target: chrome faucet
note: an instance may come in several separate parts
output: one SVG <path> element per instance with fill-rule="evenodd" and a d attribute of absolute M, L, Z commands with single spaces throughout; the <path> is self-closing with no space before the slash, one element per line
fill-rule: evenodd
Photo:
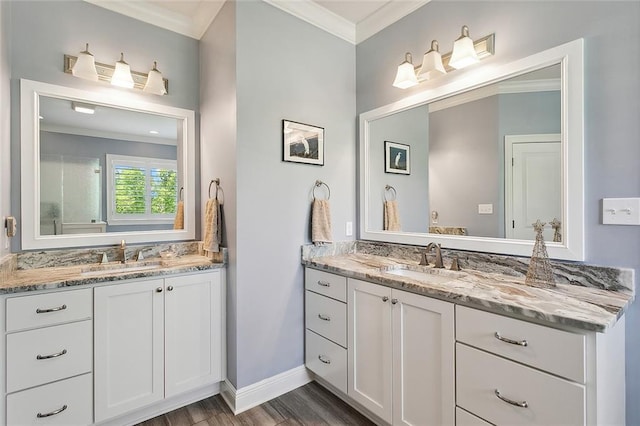
<path fill-rule="evenodd" d="M 119 248 L 121 252 L 121 263 L 125 264 L 127 260 L 126 251 L 126 243 L 124 239 L 122 239 Z"/>
<path fill-rule="evenodd" d="M 426 255 L 432 251 L 435 247 L 435 257 L 436 255 L 435 264 L 435 268 L 444 268 L 442 257 L 440 244 L 437 244 L 432 242 L 427 245 L 424 254 L 423 252 L 423 257 L 426 262 Z"/>

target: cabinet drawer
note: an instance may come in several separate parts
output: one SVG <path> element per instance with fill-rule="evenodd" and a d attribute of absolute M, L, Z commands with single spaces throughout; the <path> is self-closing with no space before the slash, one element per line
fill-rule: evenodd
<path fill-rule="evenodd" d="M 88 319 L 92 317 L 92 289 L 76 290 L 9 298 L 6 303 L 7 316 L 6 321 L 7 332 L 53 325 L 77 320 Z"/>
<path fill-rule="evenodd" d="M 585 351 L 586 340 L 584 335 L 555 329 L 465 307 L 457 306 L 456 311 L 456 340 L 467 344 L 581 383 L 585 383 L 586 366 Z M 526 341 L 526 347 L 515 343 Z M 503 340 L 497 339 L 496 332 L 500 336 Z M 506 339 L 512 340 L 510 344 Z"/>
<path fill-rule="evenodd" d="M 7 396 L 7 424 L 24 426 L 29 425 L 58 425 L 63 426 L 86 425 L 92 424 L 93 419 L 92 404 L 93 395 L 91 374 L 84 375 L 19 392 Z"/>
<path fill-rule="evenodd" d="M 306 289 L 313 291 L 344 302 L 346 303 L 346 278 L 341 276 L 313 269 L 306 268 L 305 285 Z"/>
<path fill-rule="evenodd" d="M 92 320 L 61 325 L 17 333 L 7 335 L 7 392 L 12 392 L 88 372 L 92 370 Z"/>
<path fill-rule="evenodd" d="M 332 342 L 318 335 L 311 331 L 307 330 L 305 342 L 305 363 L 308 369 L 334 386 L 344 393 L 347 394 L 347 350 Z"/>
<path fill-rule="evenodd" d="M 458 343 L 456 347 L 456 363 L 457 405 L 466 410 L 496 425 L 585 425 L 585 386 L 553 376 L 496 356 Z M 517 406 L 500 399 L 495 391 L 503 398 L 509 399 L 514 403 L 526 403 L 527 407 Z"/>
<path fill-rule="evenodd" d="M 305 298 L 306 305 L 305 307 L 306 327 L 320 335 L 346 348 L 346 333 L 347 329 L 346 310 L 346 304 L 336 300 L 308 291 L 307 290 Z"/>
<path fill-rule="evenodd" d="M 463 410 L 456 406 L 456 417 L 455 426 L 491 426 L 491 424 Z"/>

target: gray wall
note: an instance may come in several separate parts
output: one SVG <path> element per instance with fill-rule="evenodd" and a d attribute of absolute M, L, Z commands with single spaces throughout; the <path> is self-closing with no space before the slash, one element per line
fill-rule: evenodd
<path fill-rule="evenodd" d="M 112 94 L 116 96 L 185 108 L 197 111 L 199 102 L 199 70 L 198 41 L 121 15 L 79 0 L 61 1 L 2 1 L 3 12 L 8 14 L 7 30 L 10 34 L 11 92 L 11 165 L 11 206 L 14 215 L 20 216 L 20 187 L 19 82 L 21 78 Z M 85 41 L 90 44 L 90 50 L 98 62 L 116 62 L 120 52 L 125 52 L 125 59 L 135 71 L 148 72 L 154 61 L 158 61 L 158 67 L 169 80 L 170 94 L 162 97 L 128 89 L 114 88 L 106 83 L 86 81 L 64 73 L 62 67 L 64 53 L 75 55 L 84 48 Z M 21 251 L 20 235 L 11 242 L 13 252 Z"/>
<path fill-rule="evenodd" d="M 5 10 L 6 7 L 5 2 L 0 2 L 0 260 L 9 253 L 9 240 L 4 231 L 4 221 L 7 215 L 17 215 L 17 210 L 11 209 L 10 198 L 11 191 L 10 178 L 11 163 L 10 150 L 10 80 L 9 49 L 9 40 L 10 34 L 8 30 L 9 26 L 7 23 L 9 14 Z"/>
<path fill-rule="evenodd" d="M 634 268 L 637 276 L 640 272 L 640 227 L 600 225 L 600 199 L 604 197 L 638 197 L 640 193 L 640 169 L 637 162 L 640 157 L 640 122 L 637 117 L 640 106 L 640 82 L 636 76 L 640 65 L 640 29 L 638 22 L 640 2 L 589 1 L 539 2 L 443 2 L 433 1 L 357 46 L 357 109 L 359 113 L 386 104 L 422 90 L 422 86 L 404 91 L 391 87 L 397 66 L 406 51 L 412 51 L 415 56 L 425 51 L 427 40 L 438 38 L 442 52 L 450 51 L 452 42 L 457 38 L 462 24 L 468 25 L 474 37 L 496 32 L 496 56 L 490 60 L 492 64 L 506 63 L 581 37 L 585 39 L 585 208 L 586 263 Z M 640 424 L 640 340 L 636 337 L 640 325 L 640 305 L 636 301 L 627 312 L 626 382 L 627 386 L 627 424 Z M 467 70 L 456 71 L 457 78 L 474 71 L 472 66 Z"/>
<path fill-rule="evenodd" d="M 300 263 L 300 246 L 309 242 L 311 192 L 316 178 L 330 185 L 334 240 L 352 239 L 345 237 L 345 223 L 355 218 L 355 47 L 350 44 L 263 2 L 251 1 L 225 5 L 222 15 L 217 17 L 202 43 L 202 96 L 203 184 L 212 177 L 221 175 L 223 188 L 237 196 L 225 210 L 230 255 L 229 276 L 229 300 L 228 377 L 238 389 L 304 364 L 303 269 Z M 325 128 L 325 165 L 321 167 L 282 161 L 282 118 L 319 126 Z M 224 36 L 224 41 L 215 39 Z"/>
<path fill-rule="evenodd" d="M 370 153 L 369 157 L 370 175 L 369 225 L 371 230 L 383 230 L 383 199 L 385 185 L 391 185 L 396 189 L 398 206 L 400 216 L 401 230 L 409 232 L 428 232 L 429 216 L 429 180 L 428 173 L 429 127 L 428 106 L 422 106 L 388 116 L 371 122 L 369 127 L 370 143 Z M 389 141 L 404 144 L 410 146 L 410 175 L 385 173 L 385 141 Z M 387 198 L 392 198 L 392 193 L 387 191 Z"/>

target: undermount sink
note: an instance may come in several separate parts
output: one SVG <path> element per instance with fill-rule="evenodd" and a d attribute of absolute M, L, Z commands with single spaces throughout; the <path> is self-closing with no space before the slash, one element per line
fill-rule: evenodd
<path fill-rule="evenodd" d="M 137 263 L 115 263 L 95 265 L 83 268 L 81 272 L 82 276 L 95 276 L 107 274 L 124 273 L 134 272 L 157 269 L 163 267 L 162 261 L 149 261 L 151 262 Z"/>
<path fill-rule="evenodd" d="M 394 266 L 382 268 L 381 273 L 393 275 L 400 277 L 404 277 L 428 283 L 441 284 L 464 277 L 466 274 L 462 272 L 417 265 L 396 265 Z"/>

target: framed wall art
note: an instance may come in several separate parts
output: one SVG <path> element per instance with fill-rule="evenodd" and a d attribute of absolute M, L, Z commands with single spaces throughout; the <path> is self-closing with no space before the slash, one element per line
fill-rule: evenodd
<path fill-rule="evenodd" d="M 283 161 L 310 164 L 324 166 L 324 128 L 292 121 L 288 120 L 282 120 L 283 142 Z"/>
<path fill-rule="evenodd" d="M 403 174 L 410 175 L 410 147 L 409 145 L 388 141 L 384 141 L 385 157 L 385 172 L 388 173 Z"/>

